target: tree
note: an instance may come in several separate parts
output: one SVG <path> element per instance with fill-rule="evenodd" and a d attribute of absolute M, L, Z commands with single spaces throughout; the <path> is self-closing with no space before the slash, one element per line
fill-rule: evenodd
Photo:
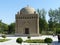
<path fill-rule="evenodd" d="M 42 31 L 42 27 L 43 29 L 42 24 L 41 13 L 42 12 L 38 9 L 37 8 L 37 12 L 39 16 L 39 30 L 40 28 L 39 32 L 41 33 Z"/>
<path fill-rule="evenodd" d="M 8 25 L 2 22 L 2 20 L 0 20 L 0 33 L 7 33 L 8 29 Z"/>
<path fill-rule="evenodd" d="M 57 9 L 55 10 L 50 9 L 48 13 L 48 14 L 50 18 L 48 22 L 49 22 L 49 30 L 54 31 L 52 32 L 56 33 L 56 29 L 57 17 L 58 10 Z"/>
<path fill-rule="evenodd" d="M 11 23 L 8 27 L 9 27 L 8 33 L 10 34 L 14 34 L 15 32 L 15 23 Z"/>
<path fill-rule="evenodd" d="M 2 20 L 0 20 L 0 33 L 2 33 Z"/>
<path fill-rule="evenodd" d="M 49 22 L 48 20 L 49 26 L 49 31 L 52 31 L 54 27 L 53 26 L 52 18 L 50 18 Z"/>
<path fill-rule="evenodd" d="M 11 23 L 10 25 L 3 23 L 1 19 L 0 22 L 0 33 L 5 34 L 7 34 L 10 33 L 8 34 L 15 33 L 15 23 Z"/>
<path fill-rule="evenodd" d="M 48 25 L 45 18 L 47 17 L 45 17 L 46 15 L 46 11 L 44 9 L 40 10 L 39 9 L 37 10 L 39 17 L 39 24 L 40 32 L 41 34 L 42 30 L 47 30 L 48 26 Z"/>
<path fill-rule="evenodd" d="M 8 32 L 8 25 L 4 23 L 2 23 L 2 27 L 3 33 L 7 34 Z"/>
<path fill-rule="evenodd" d="M 49 12 L 49 18 L 50 16 L 49 23 L 49 29 L 53 30 L 56 35 L 56 31 L 59 30 L 60 26 L 59 28 L 60 23 L 59 25 L 60 21 L 60 8 L 54 10 L 50 9 Z"/>
<path fill-rule="evenodd" d="M 59 24 L 60 22 L 60 7 L 58 10 L 58 15 L 57 16 Z"/>
<path fill-rule="evenodd" d="M 46 31 L 48 27 L 48 25 L 46 21 L 46 11 L 43 9 L 41 10 L 42 14 L 43 26 L 44 30 Z"/>

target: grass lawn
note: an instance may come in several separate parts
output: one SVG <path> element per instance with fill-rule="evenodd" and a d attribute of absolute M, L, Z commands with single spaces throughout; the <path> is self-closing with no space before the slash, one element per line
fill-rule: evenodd
<path fill-rule="evenodd" d="M 9 41 L 11 39 L 0 39 L 0 43 L 1 42 Z"/>
<path fill-rule="evenodd" d="M 31 43 L 44 43 L 44 40 L 38 39 L 32 39 L 28 40 L 24 41 L 24 42 Z"/>

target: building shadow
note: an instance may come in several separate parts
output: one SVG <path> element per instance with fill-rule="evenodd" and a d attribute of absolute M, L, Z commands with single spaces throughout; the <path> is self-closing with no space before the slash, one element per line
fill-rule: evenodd
<path fill-rule="evenodd" d="M 51 44 L 54 45 L 60 45 L 60 42 L 56 41 L 55 41 Z"/>

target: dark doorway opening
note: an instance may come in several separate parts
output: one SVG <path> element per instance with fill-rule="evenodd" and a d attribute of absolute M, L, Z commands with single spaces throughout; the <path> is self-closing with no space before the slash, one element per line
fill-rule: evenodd
<path fill-rule="evenodd" d="M 25 34 L 29 34 L 29 28 L 25 28 Z"/>

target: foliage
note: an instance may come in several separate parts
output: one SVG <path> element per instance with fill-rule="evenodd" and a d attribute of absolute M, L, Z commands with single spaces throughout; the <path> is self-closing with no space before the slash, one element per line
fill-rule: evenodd
<path fill-rule="evenodd" d="M 48 27 L 46 26 L 48 26 L 46 20 L 46 11 L 44 9 L 40 10 L 39 9 L 37 10 L 39 17 L 39 24 L 40 32 L 41 34 L 42 30 L 47 30 Z"/>
<path fill-rule="evenodd" d="M 53 35 L 54 32 L 52 31 L 42 31 L 42 33 L 40 34 L 45 35 Z"/>
<path fill-rule="evenodd" d="M 32 37 L 28 36 L 27 38 L 30 39 Z"/>
<path fill-rule="evenodd" d="M 4 34 L 9 33 L 7 32 L 8 30 L 8 25 L 4 23 L 3 22 L 2 29 Z"/>
<path fill-rule="evenodd" d="M 2 39 L 3 37 L 5 40 L 6 36 L 7 35 L 2 35 Z"/>
<path fill-rule="evenodd" d="M 60 34 L 60 29 L 59 27 L 56 31 L 57 34 Z"/>
<path fill-rule="evenodd" d="M 52 43 L 53 40 L 50 38 L 45 38 L 44 42 L 47 43 Z"/>
<path fill-rule="evenodd" d="M 31 40 L 27 40 L 23 42 L 32 43 L 44 43 L 44 40 L 38 39 L 33 39 Z"/>
<path fill-rule="evenodd" d="M 48 22 L 49 22 L 49 30 L 51 30 L 55 33 L 54 34 L 58 33 L 56 34 L 60 33 L 59 29 L 60 31 L 59 27 L 60 29 L 60 8 L 59 8 L 54 10 L 50 9 L 48 13 L 48 14 L 50 18 Z"/>
<path fill-rule="evenodd" d="M 1 19 L 0 22 L 0 33 L 5 34 L 7 34 L 10 33 L 8 34 L 15 33 L 15 23 L 11 23 L 10 25 L 3 23 Z"/>
<path fill-rule="evenodd" d="M 22 38 L 17 38 L 16 42 L 21 44 L 23 42 Z"/>
<path fill-rule="evenodd" d="M 50 18 L 48 22 L 49 22 L 49 30 L 53 31 L 54 33 L 55 35 L 56 33 L 57 26 L 56 25 L 58 21 L 58 10 L 56 9 L 54 10 L 50 9 L 48 13 Z"/>
<path fill-rule="evenodd" d="M 5 33 L 3 34 L 7 33 L 8 29 L 8 25 L 2 22 L 2 20 L 0 20 L 0 33 Z"/>
<path fill-rule="evenodd" d="M 1 32 L 2 27 L 2 20 L 0 20 L 0 34 L 2 31 Z"/>
<path fill-rule="evenodd" d="M 11 23 L 8 27 L 9 27 L 8 33 L 10 34 L 14 34 L 15 32 L 15 23 Z"/>

